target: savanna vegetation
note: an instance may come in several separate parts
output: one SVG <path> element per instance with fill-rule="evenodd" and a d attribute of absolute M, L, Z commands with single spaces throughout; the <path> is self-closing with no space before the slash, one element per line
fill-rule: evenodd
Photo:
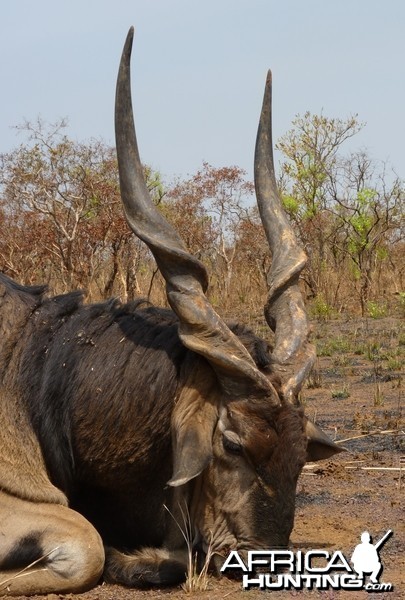
<path fill-rule="evenodd" d="M 77 142 L 67 137 L 64 120 L 52 125 L 38 120 L 24 123 L 20 128 L 24 141 L 15 150 L 0 156 L 0 270 L 25 283 L 47 282 L 54 292 L 61 293 L 74 288 L 84 288 L 92 301 L 116 295 L 127 301 L 139 295 L 164 304 L 163 283 L 148 251 L 131 233 L 124 220 L 120 203 L 115 150 L 100 141 Z M 363 127 L 356 117 L 337 119 L 307 113 L 293 120 L 291 129 L 278 141 L 277 147 L 281 155 L 279 185 L 285 208 L 309 257 L 302 284 L 313 317 L 329 319 L 342 312 L 376 317 L 403 312 L 405 305 L 404 288 L 404 183 L 387 165 L 373 161 L 365 150 L 345 154 L 345 142 Z M 209 293 L 211 302 L 226 313 L 252 315 L 260 314 L 266 294 L 266 278 L 271 261 L 255 207 L 253 183 L 247 180 L 244 171 L 236 166 L 218 168 L 204 162 L 201 169 L 190 177 L 173 182 L 163 182 L 159 173 L 145 166 L 145 175 L 154 201 L 180 233 L 190 251 L 205 263 L 211 276 Z"/>

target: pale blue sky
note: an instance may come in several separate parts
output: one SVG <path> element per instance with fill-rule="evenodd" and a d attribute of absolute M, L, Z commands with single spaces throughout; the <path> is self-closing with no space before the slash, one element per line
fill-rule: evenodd
<path fill-rule="evenodd" d="M 251 176 L 255 137 L 267 68 L 273 69 L 274 133 L 276 139 L 288 129 L 295 114 L 310 111 L 343 118 L 355 113 L 368 125 L 348 146 L 348 150 L 365 146 L 376 159 L 388 160 L 402 177 L 405 173 L 404 145 L 405 69 L 405 2 L 401 0 L 38 0 L 4 0 L 0 10 L 0 58 L 2 98 L 0 116 L 0 152 L 8 151 L 21 141 L 11 126 L 40 115 L 49 122 L 63 115 L 69 118 L 69 135 L 81 141 L 96 136 L 113 143 L 113 106 L 117 66 L 127 30 L 132 23 L 136 29 L 132 75 L 136 123 L 142 160 L 163 172 L 167 177 L 195 172 L 205 159 L 217 166 L 236 164 L 246 169 Z"/>

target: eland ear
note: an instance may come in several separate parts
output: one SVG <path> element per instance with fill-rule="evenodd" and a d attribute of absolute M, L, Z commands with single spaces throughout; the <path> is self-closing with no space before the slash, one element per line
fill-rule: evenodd
<path fill-rule="evenodd" d="M 340 452 L 345 451 L 345 449 L 334 442 L 316 425 L 311 420 L 307 419 L 305 428 L 308 441 L 307 452 L 307 461 L 309 462 L 321 460 L 329 458 Z"/>
<path fill-rule="evenodd" d="M 168 481 L 168 485 L 175 487 L 183 485 L 200 474 L 208 465 L 212 458 L 212 443 L 213 427 L 205 428 L 202 432 L 197 425 L 188 424 L 178 438 L 174 454 L 173 474 L 171 479 Z"/>
<path fill-rule="evenodd" d="M 173 474 L 167 485 L 174 487 L 181 486 L 199 475 L 208 465 L 212 459 L 212 440 L 215 427 L 218 420 L 218 413 L 215 389 L 216 379 L 208 365 L 204 367 L 197 369 L 189 379 L 181 392 L 173 412 L 172 419 L 173 454 Z"/>

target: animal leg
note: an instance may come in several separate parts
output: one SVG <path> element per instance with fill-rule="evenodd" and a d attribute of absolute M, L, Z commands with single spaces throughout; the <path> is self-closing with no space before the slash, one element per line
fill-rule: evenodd
<path fill-rule="evenodd" d="M 106 559 L 104 577 L 105 580 L 112 583 L 118 583 L 130 587 L 143 587 L 173 585 L 183 582 L 186 578 L 188 556 L 186 550 L 182 550 L 170 551 L 165 549 L 145 548 L 130 554 L 125 554 L 115 549 L 106 547 Z"/>
<path fill-rule="evenodd" d="M 83 517 L 71 509 L 60 505 L 29 502 L 0 492 L 0 595 L 25 595 L 74 592 L 83 592 L 95 586 L 102 574 L 104 562 L 104 551 L 100 536 L 91 524 Z"/>

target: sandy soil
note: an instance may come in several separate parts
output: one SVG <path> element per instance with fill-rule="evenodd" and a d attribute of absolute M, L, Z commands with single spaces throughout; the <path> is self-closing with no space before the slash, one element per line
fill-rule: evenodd
<path fill-rule="evenodd" d="M 325 549 L 331 553 L 340 549 L 349 559 L 363 531 L 368 530 L 376 542 L 389 528 L 393 530 L 393 535 L 381 549 L 380 557 L 385 569 L 379 581 L 394 583 L 393 592 L 369 593 L 362 591 L 271 591 L 272 600 L 297 596 L 355 600 L 370 597 L 393 599 L 405 598 L 405 559 L 404 510 L 405 473 L 400 471 L 400 457 L 404 455 L 404 424 L 401 420 L 401 404 L 403 389 L 401 373 L 405 351 L 405 333 L 398 319 L 387 318 L 378 320 L 365 320 L 335 321 L 316 325 L 316 340 L 319 358 L 315 370 L 303 395 L 307 414 L 326 430 L 334 439 L 343 440 L 351 438 L 344 444 L 348 451 L 331 461 L 307 465 L 299 479 L 295 525 L 291 538 L 293 550 Z M 104 584 L 87 593 L 77 596 L 48 595 L 48 600 L 75 598 L 82 600 L 185 600 L 190 596 L 197 600 L 232 599 L 241 600 L 263 598 L 268 593 L 257 590 L 243 591 L 240 579 L 230 580 L 223 577 L 210 577 L 207 590 L 187 593 L 182 589 L 140 591 Z"/>

